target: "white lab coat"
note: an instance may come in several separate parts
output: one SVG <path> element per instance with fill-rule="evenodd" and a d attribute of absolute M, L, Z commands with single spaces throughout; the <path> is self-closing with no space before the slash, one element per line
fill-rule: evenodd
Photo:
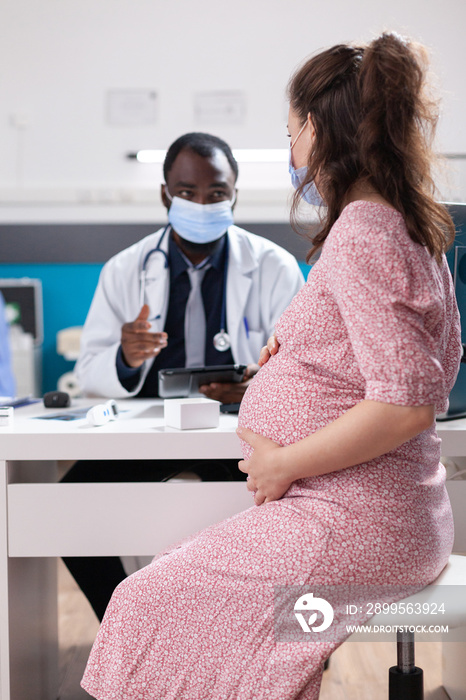
<path fill-rule="evenodd" d="M 226 306 L 228 332 L 231 339 L 231 350 L 236 363 L 246 364 L 257 362 L 260 350 L 274 330 L 274 324 L 305 282 L 295 257 L 269 240 L 232 225 L 228 230 L 229 242 Z M 140 278 L 143 261 L 149 251 L 155 249 L 163 233 L 163 228 L 138 242 L 110 259 L 102 270 L 97 288 L 82 333 L 80 356 L 75 369 L 80 386 L 86 394 L 115 398 L 132 397 L 139 392 L 153 361 L 147 361 L 143 366 L 139 383 L 132 392 L 128 392 L 119 381 L 116 368 L 116 357 L 120 342 L 122 324 L 136 320 L 140 310 Z M 169 271 L 165 266 L 165 256 L 159 253 L 149 257 L 146 267 L 145 302 L 150 305 L 151 317 L 160 316 L 156 330 L 163 330 L 167 313 L 169 289 Z M 161 244 L 162 250 L 168 251 L 168 231 Z"/>

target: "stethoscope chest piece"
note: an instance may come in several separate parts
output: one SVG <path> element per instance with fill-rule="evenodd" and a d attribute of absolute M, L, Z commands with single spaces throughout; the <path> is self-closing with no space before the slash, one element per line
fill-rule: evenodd
<path fill-rule="evenodd" d="M 223 329 L 213 337 L 213 344 L 216 350 L 222 352 L 229 350 L 231 347 L 231 342 L 230 337 L 227 332 Z"/>

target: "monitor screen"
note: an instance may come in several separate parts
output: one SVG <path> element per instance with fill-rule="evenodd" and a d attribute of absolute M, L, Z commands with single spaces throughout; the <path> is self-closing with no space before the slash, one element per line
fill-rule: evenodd
<path fill-rule="evenodd" d="M 456 297 L 461 319 L 461 332 L 462 342 L 466 344 L 466 203 L 447 203 L 447 207 L 454 222 L 456 230 L 455 240 L 454 244 L 447 253 L 447 259 L 454 281 Z M 466 415 L 466 363 L 461 363 L 458 376 L 449 398 L 449 409 L 444 419 L 458 418 Z"/>
<path fill-rule="evenodd" d="M 42 290 L 41 281 L 37 279 L 23 278 L 9 278 L 7 279 L 0 279 L 0 291 L 5 301 L 6 306 L 11 308 L 7 314 L 7 318 L 19 323 L 25 332 L 33 335 L 35 345 L 40 345 L 43 341 L 42 298 Z"/>

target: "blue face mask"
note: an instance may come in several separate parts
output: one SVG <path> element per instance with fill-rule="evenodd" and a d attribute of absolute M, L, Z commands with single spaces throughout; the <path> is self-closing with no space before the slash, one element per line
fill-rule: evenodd
<path fill-rule="evenodd" d="M 165 192 L 172 203 L 168 212 L 168 220 L 173 229 L 184 239 L 193 243 L 200 244 L 210 243 L 220 238 L 234 222 L 232 208 L 236 198 L 211 204 L 202 204 L 190 201 L 176 196 L 172 198 L 166 187 Z"/>
<path fill-rule="evenodd" d="M 325 206 L 325 203 L 320 194 L 314 181 L 311 181 L 304 189 L 301 195 L 303 199 L 311 205 L 316 206 Z M 306 166 L 296 169 L 293 166 L 291 160 L 291 149 L 290 154 L 289 171 L 291 175 L 291 181 L 294 189 L 298 189 L 305 180 L 308 168 Z"/>
<path fill-rule="evenodd" d="M 292 149 L 306 126 L 307 126 L 307 121 L 301 129 L 292 144 L 290 144 L 289 157 L 289 172 L 291 176 L 292 185 L 294 189 L 298 189 L 306 179 L 308 168 L 305 166 L 295 169 L 292 163 Z M 320 194 L 314 181 L 312 181 L 306 185 L 301 195 L 304 200 L 311 205 L 316 206 L 325 206 L 325 203 Z"/>

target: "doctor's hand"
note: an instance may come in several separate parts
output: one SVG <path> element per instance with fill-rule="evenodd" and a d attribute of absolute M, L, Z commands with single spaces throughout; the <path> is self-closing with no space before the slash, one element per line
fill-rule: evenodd
<path fill-rule="evenodd" d="M 219 383 L 217 382 L 200 386 L 199 391 L 207 397 L 227 404 L 232 403 L 240 403 L 243 397 L 245 392 L 251 381 L 253 376 L 259 371 L 259 366 L 255 364 L 248 365 L 241 382 L 235 383 Z"/>
<path fill-rule="evenodd" d="M 151 325 L 148 319 L 150 311 L 149 305 L 143 305 L 139 314 L 135 321 L 122 325 L 121 347 L 124 360 L 129 367 L 138 368 L 147 360 L 159 354 L 162 349 L 166 347 L 168 337 L 165 332 L 155 333 L 149 332 Z"/>
<path fill-rule="evenodd" d="M 262 367 L 269 360 L 271 356 L 277 353 L 279 348 L 279 344 L 277 339 L 275 335 L 272 335 L 268 340 L 266 345 L 261 350 L 258 362 L 259 367 Z"/>
<path fill-rule="evenodd" d="M 237 428 L 239 438 L 249 444 L 254 450 L 250 458 L 239 462 L 238 467 L 241 471 L 248 474 L 247 485 L 248 490 L 255 492 L 254 497 L 255 504 L 259 505 L 280 499 L 288 489 L 292 482 L 286 475 L 286 468 L 284 462 L 284 448 L 270 439 L 255 433 L 246 428 Z"/>

